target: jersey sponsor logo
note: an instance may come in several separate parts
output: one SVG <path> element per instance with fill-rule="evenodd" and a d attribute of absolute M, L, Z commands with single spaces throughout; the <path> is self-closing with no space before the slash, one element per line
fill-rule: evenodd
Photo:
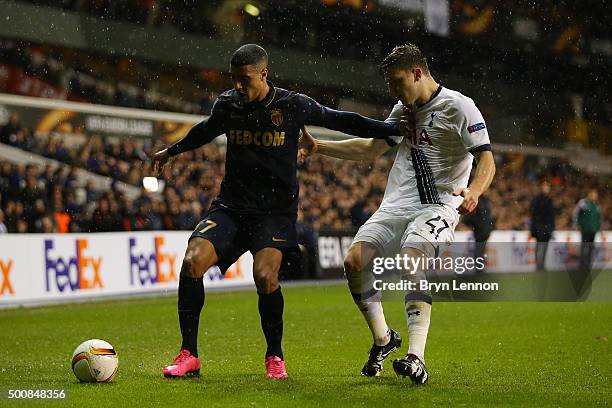
<path fill-rule="evenodd" d="M 278 127 L 282 126 L 283 120 L 283 114 L 281 110 L 279 109 L 273 109 L 271 112 L 271 121 Z"/>
<path fill-rule="evenodd" d="M 153 252 L 145 250 L 138 251 L 138 242 L 136 237 L 129 238 L 130 272 L 130 285 L 133 286 L 138 282 L 140 286 L 144 286 L 148 284 L 153 285 L 160 283 L 173 282 L 177 280 L 176 270 L 175 266 L 177 257 L 176 253 L 164 252 L 164 236 L 155 236 L 153 239 Z"/>
<path fill-rule="evenodd" d="M 469 133 L 472 133 L 486 128 L 486 127 L 485 123 L 481 122 L 472 125 L 467 128 Z"/>
<path fill-rule="evenodd" d="M 15 293 L 13 287 L 11 283 L 10 276 L 11 270 L 13 266 L 13 260 L 11 259 L 6 260 L 8 261 L 0 260 L 1 283 L 0 286 L 0 296 L 9 295 L 14 295 Z"/>
<path fill-rule="evenodd" d="M 96 288 L 103 288 L 103 284 L 100 273 L 100 270 L 103 258 L 99 257 L 87 256 L 88 243 L 88 239 L 75 239 L 75 251 L 74 255 L 70 256 L 60 251 L 58 255 L 54 256 L 55 243 L 53 239 L 44 239 L 46 291 L 49 292 L 52 290 L 51 282 L 54 282 L 54 286 L 59 292 L 70 291 L 88 290 Z"/>
<path fill-rule="evenodd" d="M 268 131 L 262 132 L 260 131 L 252 132 L 248 130 L 229 130 L 229 140 L 231 144 L 242 145 L 251 145 L 268 147 L 273 146 L 283 146 L 285 143 L 285 131 L 280 132 L 276 131 L 272 132 Z"/>
<path fill-rule="evenodd" d="M 433 145 L 432 141 L 427 132 L 426 129 L 422 129 L 417 135 L 417 130 L 415 130 L 411 137 L 411 144 L 414 146 L 426 144 L 431 145 Z"/>
<path fill-rule="evenodd" d="M 284 242 L 288 241 L 286 239 L 278 238 L 274 236 L 272 238 L 273 243 L 274 242 Z"/>

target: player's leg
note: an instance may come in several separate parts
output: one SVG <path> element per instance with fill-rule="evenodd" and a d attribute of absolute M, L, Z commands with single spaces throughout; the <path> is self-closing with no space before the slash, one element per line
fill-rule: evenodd
<path fill-rule="evenodd" d="M 222 254 L 226 252 L 231 252 L 231 243 L 235 235 L 236 228 L 230 215 L 212 208 L 207 215 L 205 219 L 200 222 L 190 237 L 181 268 L 178 293 L 178 312 L 179 322 L 182 338 L 181 351 L 172 364 L 163 369 L 164 377 L 183 377 L 187 375 L 199 374 L 200 364 L 198 356 L 197 343 L 200 315 L 204 305 L 205 295 L 203 277 L 206 271 L 212 266 L 218 263 L 220 257 L 225 258 Z"/>
<path fill-rule="evenodd" d="M 253 272 L 258 294 L 258 308 L 260 315 L 261 325 L 266 341 L 267 346 L 265 357 L 267 371 L 269 377 L 280 378 L 287 376 L 284 366 L 284 358 L 282 348 L 283 322 L 284 300 L 280 286 L 278 282 L 278 276 L 282 259 L 282 253 L 279 249 L 273 248 L 265 248 L 258 251 L 254 257 Z"/>
<path fill-rule="evenodd" d="M 456 210 L 448 206 L 434 205 L 420 211 L 409 225 L 402 239 L 402 248 L 400 253 L 402 257 L 406 256 L 415 260 L 408 265 L 417 265 L 414 269 L 405 271 L 408 279 L 418 282 L 426 279 L 426 258 L 433 258 L 439 245 L 444 243 L 448 244 L 454 241 L 454 228 L 458 222 L 459 216 Z M 425 384 L 428 380 L 428 373 L 425 364 L 425 350 L 430 323 L 432 304 L 432 296 L 428 290 L 422 291 L 416 290 L 407 292 L 405 299 L 406 320 L 409 334 L 409 348 L 405 357 L 394 361 L 393 366 L 397 374 L 409 378 L 416 384 Z"/>
<path fill-rule="evenodd" d="M 375 256 L 380 256 L 379 252 L 373 244 L 366 242 L 355 242 L 350 247 L 344 260 L 344 266 L 345 274 L 352 297 L 355 303 L 363 315 L 373 336 L 373 341 L 375 345 L 381 346 L 388 343 L 390 338 L 389 329 L 386 322 L 380 298 L 380 293 L 373 288 L 373 280 L 369 275 L 370 270 L 365 270 L 372 261 Z"/>
<path fill-rule="evenodd" d="M 212 266 L 217 263 L 218 259 L 215 249 L 212 243 L 206 239 L 198 237 L 194 237 L 189 241 L 185 256 L 182 265 L 179 279 L 178 300 L 178 309 L 179 321 L 182 337 L 182 349 L 186 349 L 190 351 L 192 355 L 198 357 L 197 344 L 197 338 L 199 323 L 199 318 L 204 305 L 205 295 L 203 280 L 204 273 Z"/>
<path fill-rule="evenodd" d="M 425 360 L 425 350 L 430 323 L 432 304 L 432 298 L 429 291 L 409 291 L 405 297 L 405 309 L 409 340 L 409 347 L 406 356 L 400 359 L 395 360 L 393 364 L 394 369 L 398 375 L 411 378 L 412 381 L 418 384 L 423 384 L 427 382 L 428 378 L 428 374 L 424 364 Z M 420 266 L 414 270 L 408 271 L 407 279 L 416 282 L 418 288 L 418 282 L 426 279 L 425 270 Z M 422 258 L 426 256 L 421 250 L 414 248 L 408 248 L 404 247 L 400 253 L 402 257 L 407 256 L 414 259 Z"/>
<path fill-rule="evenodd" d="M 267 344 L 265 359 L 266 371 L 268 378 L 285 378 L 287 375 L 282 347 L 284 300 L 281 287 L 278 280 L 280 268 L 282 264 L 283 254 L 282 250 L 297 247 L 297 235 L 295 229 L 295 221 L 292 217 L 271 215 L 263 217 L 255 217 L 249 224 L 248 228 L 252 237 L 250 245 L 250 249 L 254 256 L 253 273 L 258 295 L 258 308 L 260 315 L 261 325 Z"/>
<path fill-rule="evenodd" d="M 382 248 L 397 246 L 399 248 L 399 239 L 405 228 L 405 221 L 403 217 L 397 217 L 378 211 L 358 231 L 344 261 L 345 274 L 351 294 L 356 305 L 364 317 L 372 334 L 373 342 L 368 358 L 361 371 L 362 376 L 378 376 L 382 370 L 384 359 L 402 345 L 399 333 L 390 329 L 387 325 L 381 300 L 381 293 L 375 290 L 373 285 L 374 277 L 371 268 L 371 263 L 374 258 L 383 254 Z"/>
<path fill-rule="evenodd" d="M 424 356 L 431 315 L 432 299 L 431 294 L 427 291 L 409 291 L 405 297 L 405 309 L 409 340 L 409 346 L 408 351 L 405 357 L 397 359 L 393 362 L 394 371 L 399 375 L 410 378 L 415 384 L 425 384 L 428 380 L 428 373 L 424 363 L 425 359 Z M 407 271 L 404 278 L 416 282 L 419 287 L 418 282 L 426 278 L 425 270 L 419 265 L 416 269 Z M 421 250 L 416 248 L 404 247 L 400 253 L 402 257 L 406 256 L 415 260 L 428 256 Z M 408 264 L 417 264 L 412 262 Z"/>
<path fill-rule="evenodd" d="M 179 322 L 182 338 L 181 351 L 172 364 L 164 368 L 163 372 L 165 377 L 182 377 L 192 375 L 198 375 L 200 370 L 200 362 L 197 349 L 197 339 L 200 314 L 204 305 L 205 295 L 203 281 L 203 276 L 206 270 L 216 263 L 218 259 L 214 247 L 210 241 L 199 237 L 194 237 L 189 243 L 182 265 L 179 279 L 178 300 L 178 310 Z"/>
<path fill-rule="evenodd" d="M 367 266 L 379 252 L 374 245 L 366 242 L 356 242 L 351 245 L 344 261 L 345 273 L 351 294 L 356 305 L 364 317 L 373 337 L 373 344 L 370 350 L 368 358 L 361 371 L 361 376 L 379 376 L 383 368 L 383 362 L 390 354 L 401 346 L 401 336 L 387 326 L 381 300 L 381 294 L 374 290 Z"/>

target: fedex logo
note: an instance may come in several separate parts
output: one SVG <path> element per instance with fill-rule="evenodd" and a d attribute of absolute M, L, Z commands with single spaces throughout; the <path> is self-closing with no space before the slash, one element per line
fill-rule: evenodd
<path fill-rule="evenodd" d="M 223 273 L 217 265 L 212 266 L 205 272 L 204 278 L 208 281 L 234 280 L 243 280 L 244 276 L 241 265 L 242 256 Z"/>
<path fill-rule="evenodd" d="M 0 260 L 1 283 L 0 286 L 0 296 L 7 295 L 14 295 L 14 290 L 11 283 L 10 276 L 11 270 L 13 266 L 13 262 L 12 258 L 7 261 Z"/>
<path fill-rule="evenodd" d="M 86 290 L 96 288 L 104 288 L 100 274 L 100 268 L 102 261 L 102 257 L 95 258 L 91 256 L 87 256 L 88 239 L 75 239 L 75 256 L 65 257 L 60 255 L 54 256 L 54 239 L 46 239 L 44 242 L 46 277 L 46 292 L 51 291 L 52 281 L 59 292 L 63 292 L 67 287 L 69 291 Z"/>
<path fill-rule="evenodd" d="M 153 284 L 173 281 L 177 280 L 175 265 L 176 257 L 175 253 L 164 252 L 163 248 L 164 240 L 164 236 L 155 236 L 153 241 L 154 247 L 154 253 L 137 251 L 137 238 L 129 238 L 130 272 L 130 284 L 133 286 L 136 280 L 142 285 L 148 283 Z"/>

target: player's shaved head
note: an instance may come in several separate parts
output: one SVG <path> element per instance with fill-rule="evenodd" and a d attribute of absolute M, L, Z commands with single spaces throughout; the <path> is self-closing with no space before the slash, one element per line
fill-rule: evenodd
<path fill-rule="evenodd" d="M 245 44 L 236 50 L 232 56 L 230 62 L 231 66 L 244 66 L 249 65 L 258 66 L 262 68 L 267 67 L 268 59 L 268 54 L 264 48 L 256 44 Z"/>
<path fill-rule="evenodd" d="M 416 67 L 420 68 L 424 73 L 429 74 L 429 71 L 426 59 L 419 48 L 411 42 L 395 47 L 390 54 L 383 59 L 379 66 L 380 71 L 384 73 L 396 68 L 410 70 Z"/>

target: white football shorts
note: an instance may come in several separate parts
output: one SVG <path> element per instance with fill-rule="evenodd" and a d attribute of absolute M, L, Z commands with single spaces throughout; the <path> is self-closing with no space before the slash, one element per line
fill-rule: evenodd
<path fill-rule="evenodd" d="M 365 224 L 361 226 L 353 240 L 353 244 L 359 242 L 364 242 L 372 244 L 382 256 L 391 256 L 399 253 L 402 248 L 415 248 L 420 250 L 428 257 L 435 257 L 439 246 L 451 244 L 454 240 L 454 231 L 459 220 L 459 213 L 455 208 L 444 204 L 430 204 L 421 206 L 400 215 L 381 210 L 376 211 Z"/>

